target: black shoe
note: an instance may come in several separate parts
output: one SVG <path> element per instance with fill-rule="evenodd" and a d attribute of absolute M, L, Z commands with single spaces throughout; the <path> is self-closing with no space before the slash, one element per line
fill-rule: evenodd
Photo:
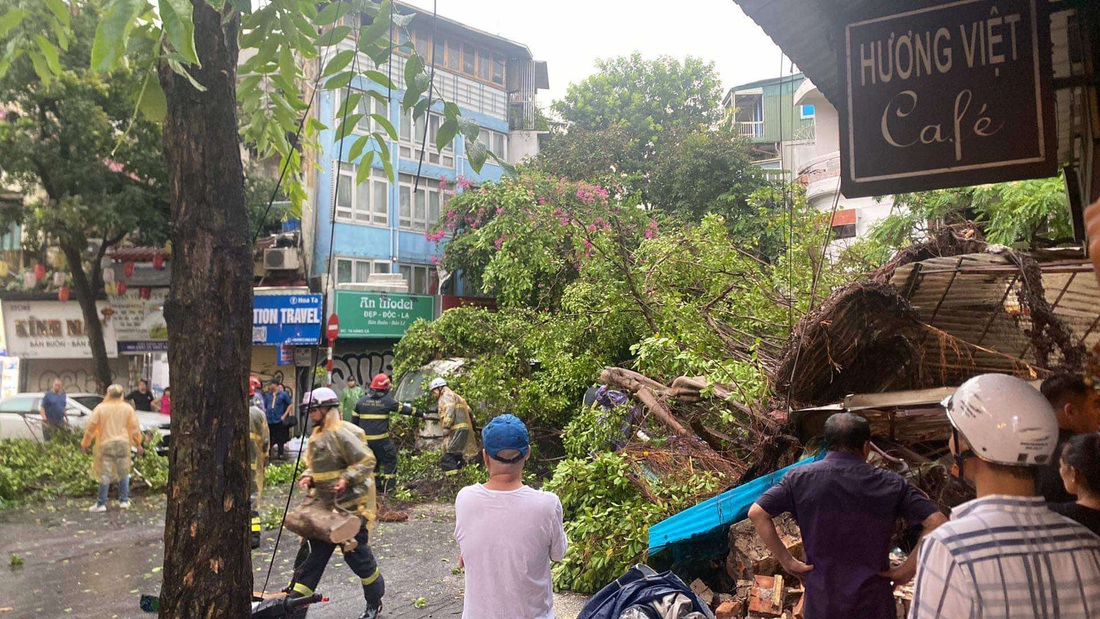
<path fill-rule="evenodd" d="M 359 619 L 377 619 L 381 617 L 382 605 L 380 602 L 377 607 L 368 604 L 368 605 L 364 611 L 360 616 Z"/>

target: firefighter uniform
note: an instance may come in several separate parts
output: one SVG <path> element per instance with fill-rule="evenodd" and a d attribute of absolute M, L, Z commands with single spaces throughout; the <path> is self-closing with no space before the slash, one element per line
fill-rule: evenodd
<path fill-rule="evenodd" d="M 470 408 L 464 399 L 448 387 L 443 386 L 438 402 L 438 408 L 442 426 L 445 434 L 445 451 L 440 465 L 447 474 L 453 474 L 469 460 L 477 456 L 479 449 L 473 426 Z"/>
<path fill-rule="evenodd" d="M 368 606 L 380 608 L 384 589 L 384 582 L 369 544 L 369 532 L 375 522 L 376 496 L 374 477 L 375 457 L 367 446 L 365 434 L 360 428 L 341 419 L 339 410 L 335 405 L 328 413 L 323 423 L 316 426 L 308 441 L 305 456 L 306 469 L 302 476 L 312 478 L 313 486 L 311 496 L 340 511 L 353 513 L 359 516 L 362 525 L 355 539 L 357 546 L 343 554 L 345 562 L 360 579 Z M 307 555 L 296 569 L 292 595 L 308 596 L 315 590 L 336 547 L 326 540 L 309 539 L 303 541 L 302 554 Z M 342 478 L 347 481 L 347 489 L 337 496 L 334 486 Z"/>
<path fill-rule="evenodd" d="M 398 461 L 397 449 L 390 436 L 390 415 L 395 412 L 404 415 L 415 415 L 415 409 L 407 404 L 400 404 L 386 391 L 371 389 L 355 404 L 355 418 L 358 425 L 364 432 L 370 449 L 376 458 L 375 472 L 379 493 L 385 495 L 391 492 L 395 486 Z"/>
<path fill-rule="evenodd" d="M 259 407 L 252 405 L 249 410 L 250 418 L 249 454 L 250 464 L 250 503 L 252 519 L 251 524 L 251 542 L 252 548 L 259 548 L 261 535 L 261 523 L 259 513 L 259 504 L 263 489 L 266 457 L 270 449 L 270 436 L 265 413 Z"/>

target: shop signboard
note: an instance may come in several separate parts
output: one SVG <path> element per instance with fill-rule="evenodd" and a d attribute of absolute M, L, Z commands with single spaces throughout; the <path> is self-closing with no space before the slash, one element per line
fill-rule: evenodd
<path fill-rule="evenodd" d="M 336 312 L 339 317 L 340 338 L 401 338 L 410 325 L 418 319 L 433 320 L 435 297 L 426 295 L 415 295 L 380 292 L 335 291 L 335 304 Z"/>
<path fill-rule="evenodd" d="M 163 307 L 168 289 L 153 289 L 148 299 L 144 299 L 135 292 L 129 292 L 124 296 L 110 300 L 110 306 L 114 311 L 112 319 L 118 340 L 118 348 L 121 353 L 137 353 L 167 352 L 167 328 L 163 313 Z"/>
<path fill-rule="evenodd" d="M 84 317 L 79 303 L 75 301 L 4 301 L 3 306 L 4 325 L 8 348 L 8 355 L 25 359 L 87 359 L 92 357 Z M 97 302 L 108 357 L 117 357 L 118 351 L 114 317 L 115 311 L 108 302 Z"/>
<path fill-rule="evenodd" d="M 316 345 L 320 339 L 323 320 L 322 303 L 322 296 L 318 294 L 296 294 L 256 294 L 253 299 L 253 344 L 281 346 L 286 345 Z"/>
<path fill-rule="evenodd" d="M 841 121 L 842 194 L 850 198 L 1050 176 L 1058 172 L 1049 22 L 1039 13 L 1039 0 L 962 0 L 885 15 L 868 16 L 844 25 L 839 48 L 840 73 L 845 91 Z M 870 4 L 876 10 L 889 4 Z"/>

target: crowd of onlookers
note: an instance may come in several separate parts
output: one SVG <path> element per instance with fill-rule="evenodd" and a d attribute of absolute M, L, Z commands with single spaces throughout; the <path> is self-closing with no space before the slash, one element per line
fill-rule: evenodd
<path fill-rule="evenodd" d="M 909 618 L 1100 617 L 1100 408 L 1100 392 L 1082 376 L 1056 375 L 1045 380 L 1040 391 L 1019 378 L 988 373 L 965 382 L 945 404 L 952 431 L 949 447 L 954 462 L 953 473 L 973 486 L 977 498 L 952 509 L 950 521 L 929 498 L 897 474 L 873 466 L 865 461 L 871 450 L 871 430 L 867 419 L 850 413 L 834 414 L 824 426 L 828 453 L 822 461 L 795 468 L 754 503 L 749 515 L 763 541 L 788 573 L 801 577 L 805 586 L 805 617 L 816 619 L 854 617 L 893 619 L 896 615 L 893 588 L 916 578 Z M 919 529 L 922 542 L 902 565 L 890 566 L 889 555 L 898 518 Z M 790 511 L 802 530 L 804 561 L 793 556 L 777 535 L 773 518 Z"/>

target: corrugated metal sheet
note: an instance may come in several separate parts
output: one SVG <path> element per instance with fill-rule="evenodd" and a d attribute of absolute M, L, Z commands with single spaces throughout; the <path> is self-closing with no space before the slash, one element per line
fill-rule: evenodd
<path fill-rule="evenodd" d="M 1036 375 L 1059 364 L 1062 359 L 1058 351 L 1046 364 L 1037 358 L 1028 332 L 1033 326 L 1027 311 L 1018 300 L 1022 282 L 1019 268 L 1002 254 L 972 254 L 956 257 L 936 258 L 898 268 L 891 282 L 903 295 L 920 318 L 938 337 L 927 337 L 923 343 L 925 364 L 955 384 L 972 375 L 974 366 L 984 369 Z M 1091 347 L 1100 342 L 1100 290 L 1090 264 L 1082 260 L 1041 263 L 1044 296 L 1056 315 L 1066 323 L 1075 342 Z"/>

